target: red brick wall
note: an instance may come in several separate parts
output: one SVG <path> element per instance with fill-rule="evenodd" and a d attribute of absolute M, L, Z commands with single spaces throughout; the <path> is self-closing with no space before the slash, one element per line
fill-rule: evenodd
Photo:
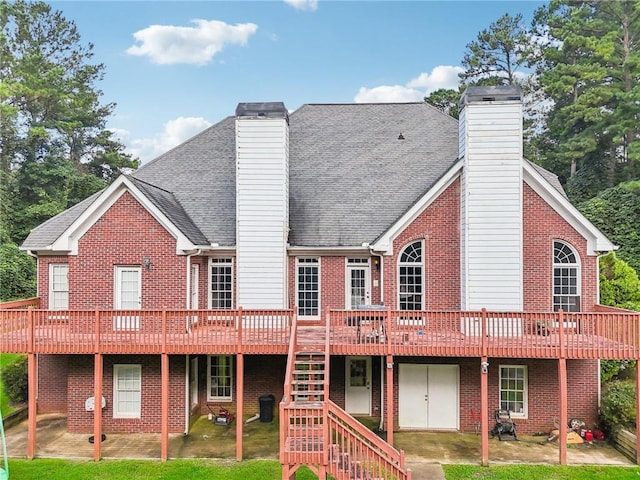
<path fill-rule="evenodd" d="M 142 309 L 155 309 L 165 307 L 172 309 L 184 308 L 186 300 L 186 257 L 176 255 L 176 241 L 128 191 L 91 227 L 79 241 L 78 256 L 69 256 L 70 309 L 112 309 L 114 305 L 114 269 L 115 265 L 141 266 L 146 255 L 150 258 L 152 265 L 150 272 L 142 267 Z"/>
<path fill-rule="evenodd" d="M 587 256 L 587 242 L 572 226 L 557 213 L 530 187 L 525 182 L 524 189 L 523 204 L 525 213 L 523 226 L 524 232 L 523 240 L 524 258 L 524 311 L 550 311 L 553 307 L 553 293 L 552 289 L 553 269 L 553 243 L 555 239 L 564 240 L 575 248 L 580 258 L 581 266 L 581 303 L 582 311 L 593 311 L 594 306 L 597 302 L 597 285 L 599 278 L 597 267 L 597 256 Z"/>
<path fill-rule="evenodd" d="M 159 433 L 161 428 L 161 376 L 160 356 L 154 355 L 142 356 L 104 356 L 103 393 L 107 405 L 103 411 L 103 427 L 105 433 Z M 94 360 L 92 356 L 69 356 L 68 391 L 68 415 L 67 424 L 69 432 L 78 433 L 89 433 L 93 431 L 93 412 L 85 411 L 85 400 L 93 394 Z M 141 418 L 137 419 L 113 418 L 113 373 L 115 364 L 140 364 L 142 368 L 142 395 Z M 169 431 L 173 433 L 183 432 L 185 427 L 185 356 L 170 356 L 169 377 Z"/>
<path fill-rule="evenodd" d="M 499 365 L 527 365 L 528 387 L 528 419 L 515 418 L 518 433 L 527 434 L 542 432 L 548 433 L 553 426 L 553 417 L 559 417 L 558 360 L 510 359 L 497 359 L 490 358 L 488 375 L 489 403 L 489 425 L 491 429 L 495 422 L 494 412 L 499 408 Z M 471 411 L 473 409 L 480 414 L 480 359 L 454 358 L 434 358 L 408 357 L 395 360 L 394 381 L 396 385 L 394 393 L 396 428 L 398 411 L 398 363 L 451 364 L 460 364 L 459 394 L 460 410 L 460 431 L 475 431 Z M 597 419 L 598 370 L 596 360 L 569 360 L 567 364 L 568 392 L 568 418 L 578 418 L 584 421 L 589 427 L 593 427 Z"/>
<path fill-rule="evenodd" d="M 384 257 L 385 290 L 384 295 L 385 303 L 393 309 L 397 308 L 397 267 L 399 255 L 407 245 L 417 240 L 424 240 L 425 276 L 425 310 L 456 310 L 460 308 L 460 182 L 458 178 L 393 241 L 393 256 Z"/>
<path fill-rule="evenodd" d="M 37 407 L 38 413 L 67 413 L 67 375 L 70 356 L 62 355 L 38 355 L 37 376 Z"/>

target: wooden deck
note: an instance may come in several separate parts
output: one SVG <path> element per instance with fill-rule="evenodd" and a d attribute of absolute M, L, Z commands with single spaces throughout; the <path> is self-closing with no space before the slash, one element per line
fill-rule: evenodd
<path fill-rule="evenodd" d="M 591 313 L 453 312 L 405 312 L 387 310 L 383 311 L 332 311 L 328 314 L 330 353 L 336 355 L 375 355 L 537 358 L 597 359 L 640 359 L 640 313 L 614 311 Z M 294 312 L 290 310 L 172 311 L 54 311 L 30 309 L 6 310 L 0 310 L 0 352 L 64 354 L 196 354 L 203 353 L 287 354 Z M 298 320 L 298 343 L 312 347 L 324 343 L 325 327 L 306 326 Z"/>

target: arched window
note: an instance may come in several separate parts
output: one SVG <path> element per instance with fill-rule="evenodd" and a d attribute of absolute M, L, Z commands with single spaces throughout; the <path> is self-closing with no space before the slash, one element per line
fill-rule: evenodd
<path fill-rule="evenodd" d="M 423 246 L 421 241 L 417 241 L 406 246 L 400 255 L 399 262 L 399 276 L 398 289 L 399 295 L 398 304 L 400 310 L 415 311 L 423 310 L 424 287 L 423 270 L 424 272 Z"/>
<path fill-rule="evenodd" d="M 554 243 L 553 268 L 553 308 L 555 312 L 561 309 L 568 312 L 573 312 L 580 311 L 580 269 L 579 258 L 572 246 L 565 242 L 556 240 Z"/>

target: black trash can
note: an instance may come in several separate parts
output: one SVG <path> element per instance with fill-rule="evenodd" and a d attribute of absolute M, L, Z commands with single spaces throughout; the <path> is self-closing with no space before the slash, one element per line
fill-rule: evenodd
<path fill-rule="evenodd" d="M 275 395 L 269 394 L 267 395 L 263 395 L 259 397 L 260 415 L 260 422 L 265 423 L 272 422 L 273 418 L 273 411 L 275 400 Z"/>

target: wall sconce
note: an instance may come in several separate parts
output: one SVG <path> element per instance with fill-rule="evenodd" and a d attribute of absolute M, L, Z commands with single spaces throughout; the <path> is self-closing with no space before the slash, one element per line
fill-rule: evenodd
<path fill-rule="evenodd" d="M 486 374 L 488 373 L 488 369 L 489 363 L 487 362 L 481 362 L 481 372 L 482 374 Z"/>
<path fill-rule="evenodd" d="M 380 270 L 380 258 L 379 256 L 375 256 L 374 258 L 373 256 L 373 265 L 375 266 L 376 270 Z"/>
<path fill-rule="evenodd" d="M 143 264 L 146 271 L 150 271 L 152 267 L 152 264 L 150 258 L 151 257 L 145 256 L 143 258 Z"/>

